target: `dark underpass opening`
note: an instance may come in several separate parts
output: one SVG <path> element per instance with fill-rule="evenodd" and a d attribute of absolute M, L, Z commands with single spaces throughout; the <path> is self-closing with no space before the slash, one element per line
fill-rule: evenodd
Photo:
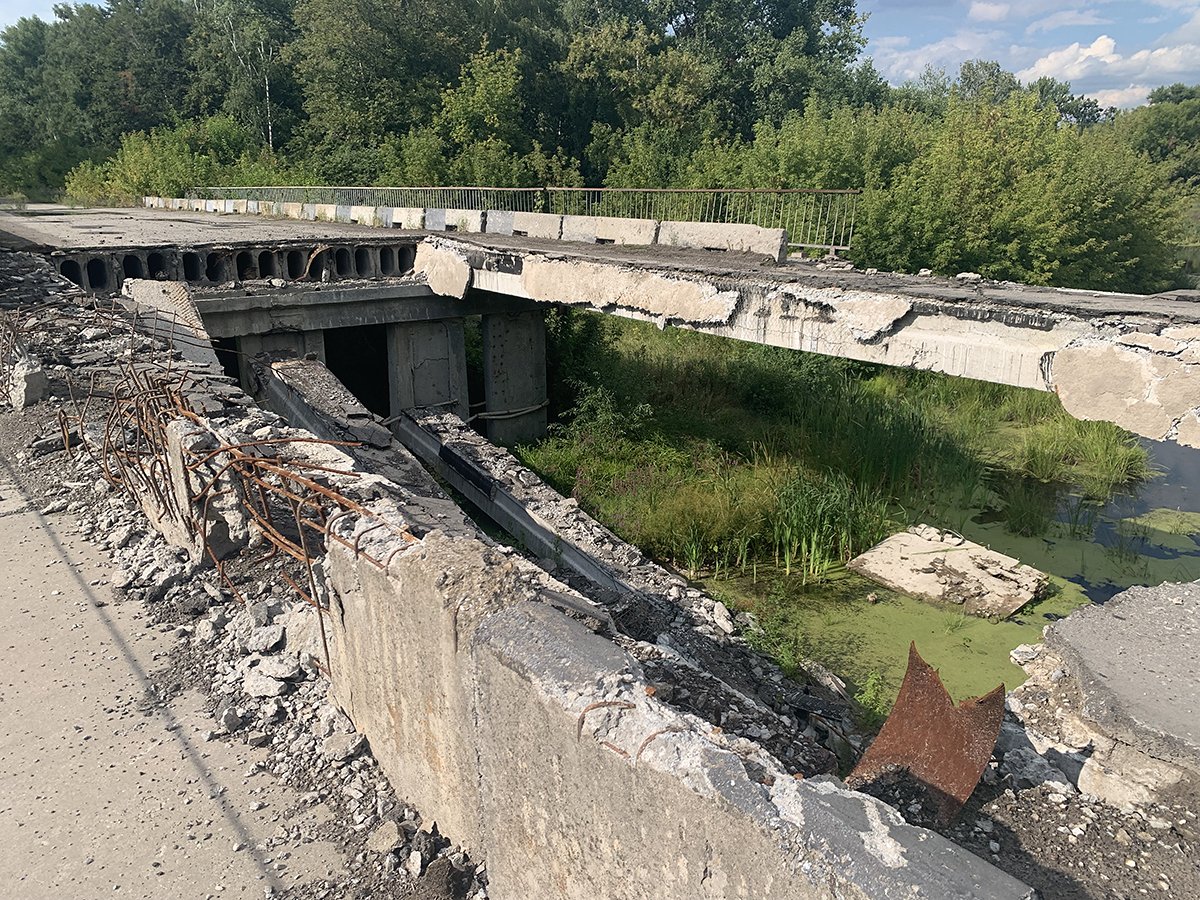
<path fill-rule="evenodd" d="M 387 327 L 382 325 L 369 325 L 325 330 L 324 335 L 327 367 L 358 400 L 372 412 L 385 418 L 391 415 L 387 337 Z"/>

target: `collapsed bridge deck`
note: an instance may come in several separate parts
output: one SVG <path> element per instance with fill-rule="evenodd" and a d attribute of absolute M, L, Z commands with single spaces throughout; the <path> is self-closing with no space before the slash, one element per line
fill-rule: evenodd
<path fill-rule="evenodd" d="M 386 230 L 336 222 L 304 222 L 159 209 L 77 212 L 35 209 L 30 216 L 0 215 L 0 234 L 11 234 L 78 268 L 110 271 L 109 291 L 120 281 L 130 256 L 147 261 L 127 264 L 151 277 L 181 278 L 220 289 L 199 305 L 229 318 L 243 301 L 252 323 L 212 323 L 218 336 L 243 327 L 256 334 L 327 329 L 333 320 L 315 318 L 314 306 L 328 313 L 331 290 L 364 292 L 337 310 L 343 326 L 388 319 L 364 310 L 406 299 L 409 320 L 417 299 L 449 298 L 421 315 L 439 322 L 486 312 L 534 311 L 543 304 L 563 304 L 741 340 L 1042 390 L 1056 390 L 1069 412 L 1081 418 L 1109 420 L 1145 437 L 1200 447 L 1200 305 L 1196 292 L 1141 296 L 856 271 L 841 264 L 790 261 L 767 265 L 762 255 L 632 244 L 647 239 L 634 221 L 626 244 L 619 227 L 600 243 L 600 227 L 575 229 L 592 243 L 487 232 L 487 214 L 473 213 L 474 232 Z M 259 289 L 243 286 L 270 277 L 280 286 L 263 316 Z M 512 431 L 512 439 L 531 439 L 544 424 L 538 417 Z M 507 407 L 542 402 L 529 392 L 513 389 Z M 167 251 L 183 253 L 178 265 L 168 262 Z M 354 288 L 349 281 L 366 278 L 373 283 Z M 161 263 L 155 275 L 151 259 L 157 251 Z M 187 253 L 197 256 L 188 278 Z"/>

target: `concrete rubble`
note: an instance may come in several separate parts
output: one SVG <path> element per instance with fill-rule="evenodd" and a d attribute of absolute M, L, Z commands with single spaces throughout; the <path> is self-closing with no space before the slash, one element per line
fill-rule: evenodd
<path fill-rule="evenodd" d="M 511 530 L 521 524 L 504 518 L 495 505 L 506 495 L 528 524 L 520 532 L 525 544 L 541 553 L 540 566 L 602 605 L 614 640 L 641 661 L 660 698 L 728 732 L 760 743 L 796 774 L 808 776 L 835 771 L 837 755 L 850 760 L 862 745 L 837 681 L 822 670 L 803 684 L 787 677 L 777 666 L 751 649 L 746 638 L 757 627 L 753 616 L 741 613 L 737 624 L 726 607 L 652 561 L 581 510 L 575 501 L 564 498 L 502 448 L 492 445 L 455 416 L 434 410 L 414 410 L 395 423 L 403 439 L 412 441 L 417 429 L 437 442 L 421 455 L 426 461 L 455 460 L 454 465 L 439 466 L 440 475 Z M 458 461 L 475 468 L 465 473 Z"/>
<path fill-rule="evenodd" d="M 849 568 L 889 588 L 935 604 L 961 607 L 969 614 L 987 618 L 1006 619 L 1039 597 L 1048 585 L 1048 576 L 1015 559 L 972 542 L 955 533 L 920 524 L 888 538 L 848 563 Z"/>
<path fill-rule="evenodd" d="M 1013 740 L 1020 766 L 1028 762 L 1030 749 L 1042 760 L 1033 764 L 1048 782 L 1095 796 L 1115 807 L 1129 812 L 1180 796 L 1200 800 L 1200 708 L 1200 671 L 1193 649 L 1200 634 L 1200 585 L 1168 585 L 1152 588 L 1132 588 L 1102 606 L 1088 607 L 1048 628 L 1044 643 L 1019 654 L 1030 679 L 1010 697 L 1010 708 L 1022 723 L 1025 740 Z"/>

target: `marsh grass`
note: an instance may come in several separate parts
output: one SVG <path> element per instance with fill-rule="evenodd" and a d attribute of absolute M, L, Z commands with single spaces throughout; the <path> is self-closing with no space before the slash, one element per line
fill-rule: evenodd
<path fill-rule="evenodd" d="M 878 367 L 593 316 L 584 326 L 562 312 L 551 323 L 553 405 L 564 412 L 546 442 L 519 451 L 524 462 L 644 551 L 698 578 L 705 574 L 745 575 L 767 565 L 804 585 L 836 578 L 846 562 L 899 527 L 927 518 L 945 526 L 985 501 L 997 476 L 1009 486 L 1001 494 L 1008 526 L 1018 535 L 1040 534 L 1054 521 L 1056 491 L 1046 485 L 1065 485 L 1094 498 L 1150 475 L 1147 455 L 1132 437 L 1109 425 L 1072 420 L 1053 395 L 940 376 Z"/>

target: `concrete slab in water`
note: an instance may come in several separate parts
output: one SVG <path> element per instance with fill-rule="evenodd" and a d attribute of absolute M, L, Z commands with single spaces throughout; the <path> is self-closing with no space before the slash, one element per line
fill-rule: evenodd
<path fill-rule="evenodd" d="M 887 539 L 849 563 L 849 568 L 890 588 L 930 602 L 961 605 L 966 612 L 983 617 L 1008 618 L 1037 597 L 1047 583 L 1047 576 L 1018 560 L 969 541 L 956 534 L 921 525 Z"/>

